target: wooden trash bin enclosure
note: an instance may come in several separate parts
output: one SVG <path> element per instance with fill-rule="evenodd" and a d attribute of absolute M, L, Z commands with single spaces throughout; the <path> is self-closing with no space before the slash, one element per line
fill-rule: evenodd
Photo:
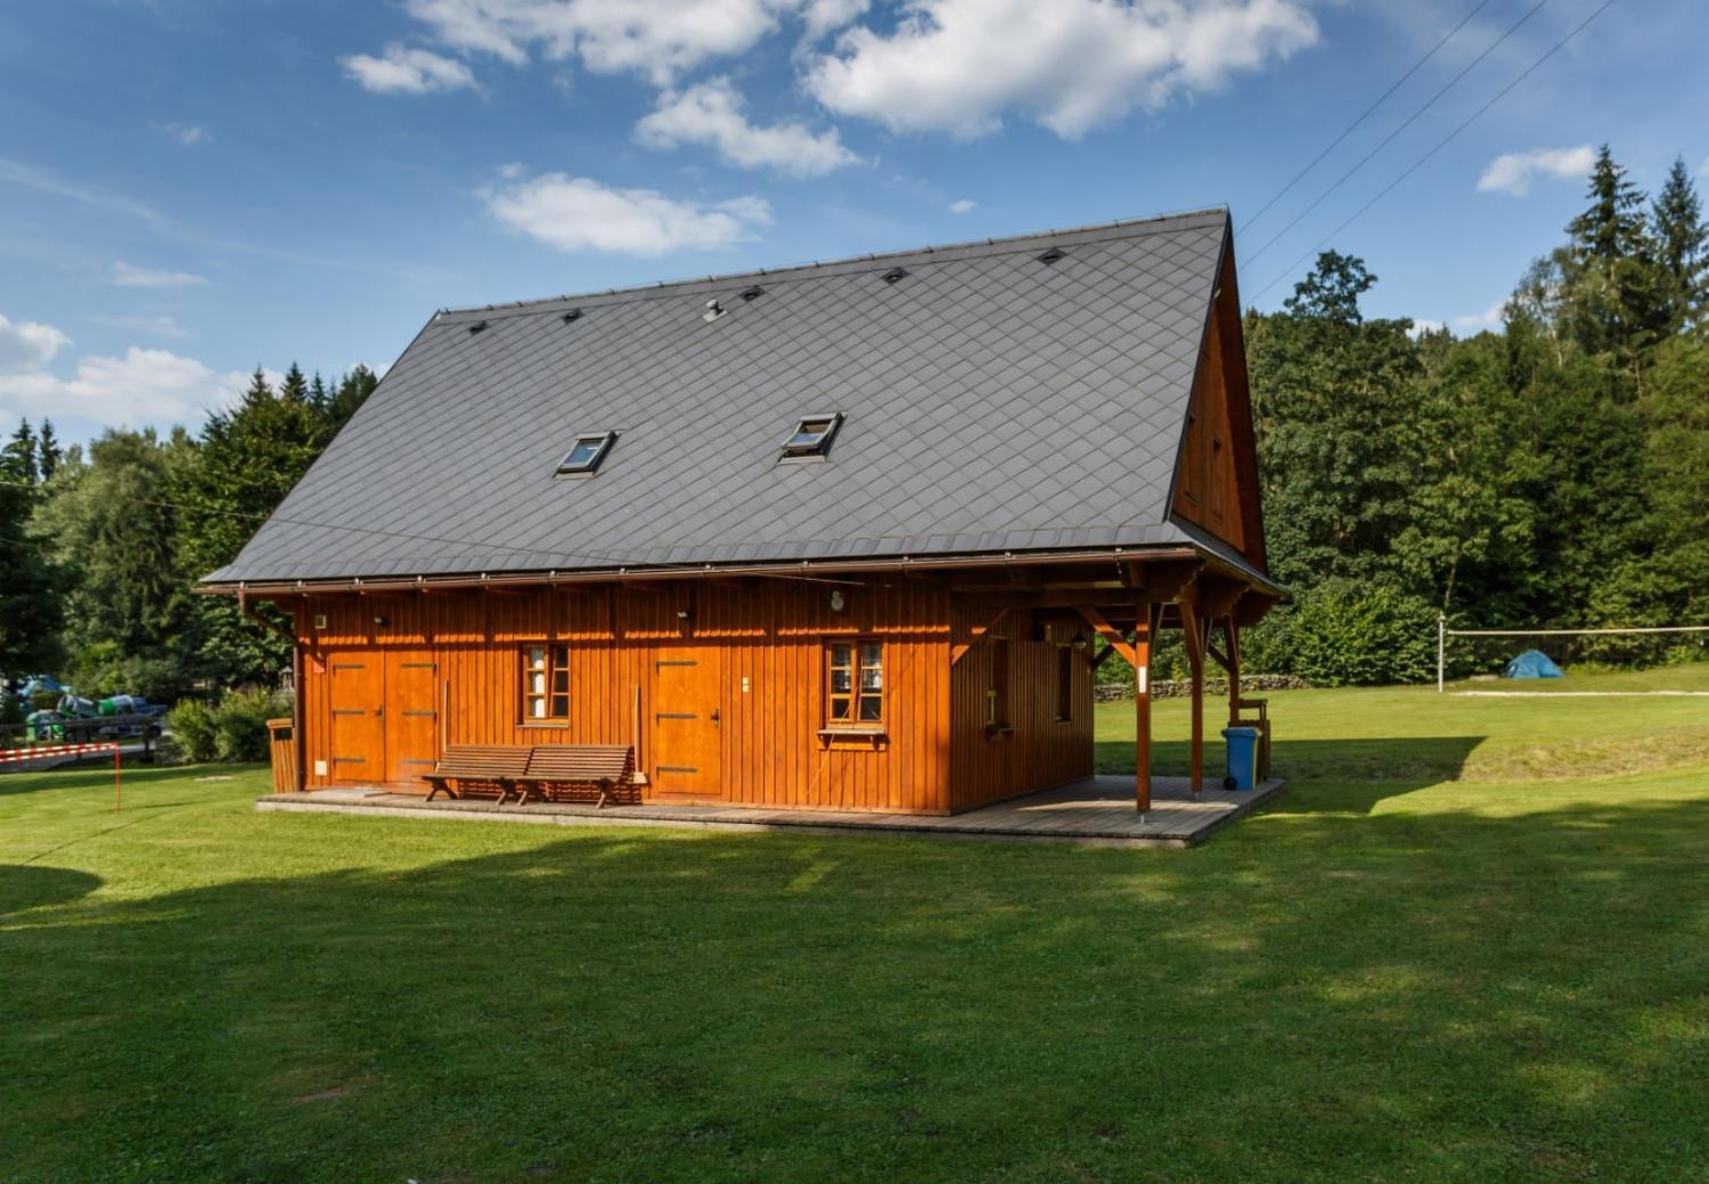
<path fill-rule="evenodd" d="M 294 734 L 294 722 L 290 717 L 269 719 L 267 723 L 274 793 L 294 793 L 297 788 L 296 748 Z"/>

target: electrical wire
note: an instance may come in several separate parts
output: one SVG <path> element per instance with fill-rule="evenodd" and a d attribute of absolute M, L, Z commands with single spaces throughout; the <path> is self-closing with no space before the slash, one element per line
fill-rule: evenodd
<path fill-rule="evenodd" d="M 1260 220 L 1292 189 L 1373 114 L 1443 48 L 1493 0 L 1481 1 L 1444 35 L 1437 43 L 1334 139 L 1308 164 L 1276 192 L 1257 213 L 1240 225 L 1237 233 L 1244 233 Z"/>
<path fill-rule="evenodd" d="M 1603 4 L 1571 30 L 1540 57 L 1487 101 L 1404 171 L 1316 244 L 1279 273 L 1253 296 L 1254 300 L 1260 298 L 1298 268 L 1414 174 L 1454 139 L 1549 60 L 1595 20 L 1615 4 L 1617 0 L 1606 0 Z"/>
<path fill-rule="evenodd" d="M 1533 6 L 1473 60 L 1428 99 L 1336 181 L 1303 209 L 1285 226 L 1254 252 L 1244 257 L 1244 262 L 1249 265 L 1264 254 L 1362 169 L 1456 86 L 1552 0 L 1538 0 Z"/>

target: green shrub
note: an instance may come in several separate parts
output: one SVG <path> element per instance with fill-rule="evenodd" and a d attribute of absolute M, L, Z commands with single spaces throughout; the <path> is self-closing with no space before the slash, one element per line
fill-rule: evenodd
<path fill-rule="evenodd" d="M 207 705 L 197 700 L 184 700 L 172 708 L 165 716 L 165 728 L 172 737 L 183 759 L 191 763 L 202 763 L 213 760 L 217 754 L 215 717 Z"/>
<path fill-rule="evenodd" d="M 1293 671 L 1319 686 L 1388 684 L 1426 681 L 1434 677 L 1436 633 L 1435 613 L 1429 603 L 1387 585 L 1338 579 L 1323 582 L 1301 596 L 1289 628 Z"/>
<path fill-rule="evenodd" d="M 291 713 L 289 702 L 281 696 L 262 690 L 232 692 L 224 697 L 212 715 L 216 732 L 215 747 L 219 760 L 235 762 L 259 762 L 268 759 L 268 740 L 267 720 Z"/>

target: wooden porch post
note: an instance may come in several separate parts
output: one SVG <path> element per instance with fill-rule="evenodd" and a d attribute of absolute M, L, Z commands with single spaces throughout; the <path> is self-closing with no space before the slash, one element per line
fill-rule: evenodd
<path fill-rule="evenodd" d="M 1153 638 L 1153 607 L 1149 601 L 1141 598 L 1135 632 L 1134 647 L 1136 722 L 1136 809 L 1142 816 L 1148 812 L 1151 802 L 1151 751 L 1152 745 L 1149 677 Z"/>
<path fill-rule="evenodd" d="M 1241 662 L 1237 623 L 1232 615 L 1223 620 L 1223 628 L 1227 653 L 1228 697 L 1229 727 L 1238 726 L 1240 715 L 1240 701 L 1241 693 L 1240 682 Z"/>
<path fill-rule="evenodd" d="M 1204 777 L 1203 744 L 1203 717 L 1204 651 L 1207 640 L 1199 614 L 1195 595 L 1190 592 L 1178 603 L 1192 683 L 1190 711 L 1190 789 L 1195 797 L 1202 793 Z"/>

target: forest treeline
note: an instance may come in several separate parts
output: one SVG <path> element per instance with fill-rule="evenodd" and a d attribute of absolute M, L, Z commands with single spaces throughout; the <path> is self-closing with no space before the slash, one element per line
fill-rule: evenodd
<path fill-rule="evenodd" d="M 180 425 L 163 437 L 152 430 L 108 430 L 86 448 L 61 448 L 50 423 L 20 425 L 0 455 L 0 666 L 0 675 L 54 674 L 86 696 L 129 692 L 169 702 L 198 686 L 274 685 L 291 660 L 283 640 L 243 618 L 231 598 L 193 595 L 195 580 L 232 559 L 378 383 L 375 374 L 361 365 L 331 384 L 292 365 L 275 388 L 259 368 L 236 406 L 211 414 L 195 435 Z"/>
<path fill-rule="evenodd" d="M 1605 148 L 1591 173 L 1586 205 L 1557 248 L 1520 276 L 1497 329 L 1464 338 L 1405 319 L 1365 319 L 1359 303 L 1377 282 L 1360 259 L 1326 251 L 1277 313 L 1248 312 L 1245 320 L 1271 572 L 1294 596 L 1247 638 L 1248 665 L 1325 684 L 1415 681 L 1434 676 L 1436 615 L 1481 628 L 1709 623 L 1709 235 L 1690 171 L 1678 161 L 1653 199 L 1638 190 Z M 219 687 L 275 681 L 290 659 L 280 640 L 240 617 L 232 600 L 191 595 L 193 581 L 231 559 L 376 384 L 364 368 L 328 385 L 293 367 L 275 390 L 259 372 L 238 406 L 211 416 L 197 434 L 109 431 L 85 450 L 60 448 L 49 426 L 21 426 L 0 457 L 0 673 L 60 672 L 84 693 L 131 691 L 170 700 L 200 680 Z M 1604 642 L 1586 654 L 1619 663 L 1693 660 L 1705 651 L 1676 638 Z M 1461 664 L 1492 659 L 1462 648 Z"/>

